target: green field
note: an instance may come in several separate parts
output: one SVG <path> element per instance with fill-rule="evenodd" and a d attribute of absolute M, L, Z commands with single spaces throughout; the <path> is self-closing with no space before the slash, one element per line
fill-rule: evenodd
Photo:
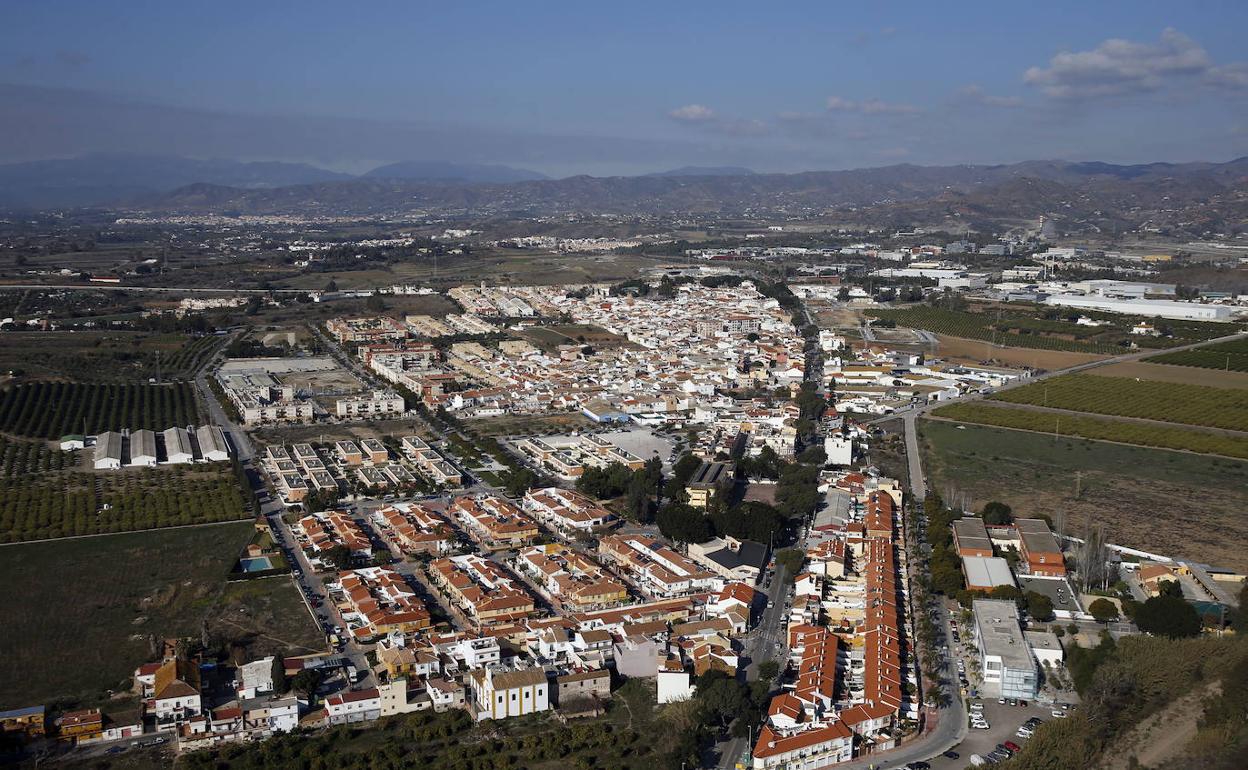
<path fill-rule="evenodd" d="M 1145 418 L 1160 421 L 1244 431 L 1248 430 L 1248 392 L 1237 389 L 1225 389 L 1206 386 L 1084 374 L 1072 374 L 1053 378 L 1042 382 L 1001 392 L 990 397 L 994 400 L 1099 414 Z"/>
<path fill-rule="evenodd" d="M 66 331 L 6 333 L 4 346 L 0 346 L 0 371 L 13 370 L 31 378 L 61 379 L 95 382 L 136 382 L 159 376 L 163 379 L 187 379 L 217 350 L 225 338 L 214 336 L 191 337 L 185 334 L 125 331 L 83 331 Z"/>
<path fill-rule="evenodd" d="M 1068 436 L 1233 457 L 1248 458 L 1248 441 L 1236 437 L 1183 428 L 1104 419 L 1077 414 L 1064 414 L 1047 411 L 1034 411 L 1010 408 L 980 401 L 951 404 L 933 411 L 934 416 L 962 422 L 1032 431 L 1053 435 Z"/>
<path fill-rule="evenodd" d="M 1242 372 L 1248 372 L 1248 339 L 1240 339 L 1232 341 L 1214 344 L 1195 349 L 1154 356 L 1143 360 L 1153 363 Z"/>
<path fill-rule="evenodd" d="M 1066 532 L 1079 537 L 1090 522 L 1104 525 L 1110 542 L 1233 568 L 1248 569 L 1248 553 L 1241 546 L 1248 538 L 1248 462 L 1170 451 L 1034 433 L 922 419 L 920 427 L 924 466 L 931 487 L 951 503 L 978 509 L 991 499 L 1010 503 L 1016 515 L 1046 514 L 1066 522 Z"/>
<path fill-rule="evenodd" d="M 0 544 L 70 536 L 113 533 L 251 518 L 252 510 L 229 463 L 202 465 L 92 473 L 66 471 L 12 474 L 0 477 Z"/>
<path fill-rule="evenodd" d="M 239 550 L 254 530 L 249 522 L 0 547 L 0 578 L 8 588 L 7 606 L 0 633 L 0 709 L 45 703 L 61 698 L 98 703 L 106 689 L 124 690 L 135 667 L 153 657 L 151 639 L 199 634 L 203 616 L 212 607 Z"/>
<path fill-rule="evenodd" d="M 1130 334 L 1131 327 L 1140 318 L 1087 311 L 1078 313 L 1049 307 L 1025 305 L 977 310 L 954 310 L 922 304 L 895 309 L 867 309 L 866 316 L 892 322 L 901 327 L 923 329 L 934 333 L 975 340 L 992 341 L 1001 346 L 1110 355 L 1124 353 L 1132 343 L 1140 346 L 1163 348 L 1220 337 L 1231 331 L 1226 324 L 1189 321 L 1158 321 L 1158 327 L 1167 333 L 1161 337 L 1142 337 Z M 1101 322 L 1099 326 L 1079 325 L 1074 320 L 1081 315 L 1089 316 Z"/>
<path fill-rule="evenodd" d="M 1101 341 L 1089 332 L 1099 328 L 1082 326 L 1071 323 L 1046 322 L 1028 315 L 1005 313 L 999 322 L 996 314 L 950 310 L 923 305 L 899 309 L 869 309 L 864 312 L 867 316 L 893 322 L 900 327 L 923 329 L 934 333 L 969 339 L 992 341 L 1003 346 L 1100 354 L 1118 354 L 1124 351 L 1119 339 Z"/>
<path fill-rule="evenodd" d="M 163 430 L 173 426 L 185 426 L 199 422 L 200 414 L 193 385 L 189 383 L 104 385 L 60 382 L 39 382 L 12 386 L 0 392 L 0 432 L 21 436 L 52 439 L 71 433 L 92 434 L 108 430 L 139 429 Z"/>

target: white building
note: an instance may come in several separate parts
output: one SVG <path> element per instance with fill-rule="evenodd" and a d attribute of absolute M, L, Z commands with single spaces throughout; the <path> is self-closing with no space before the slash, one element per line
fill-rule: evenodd
<path fill-rule="evenodd" d="M 95 441 L 93 466 L 97 470 L 111 470 L 120 469 L 122 465 L 123 438 L 121 434 L 113 431 L 108 431 L 97 435 Z"/>
<path fill-rule="evenodd" d="M 475 715 L 478 720 L 506 718 L 547 711 L 550 707 L 549 684 L 545 672 L 538 667 L 511 671 L 489 668 L 470 671 L 468 679 L 473 698 Z"/>
<path fill-rule="evenodd" d="M 188 430 L 177 427 L 171 427 L 161 432 L 166 451 L 166 463 L 175 464 L 192 463 L 194 459 L 194 453 Z"/>
<path fill-rule="evenodd" d="M 204 425 L 196 429 L 195 434 L 199 448 L 201 459 L 206 462 L 216 462 L 229 461 L 230 451 L 224 432 L 220 427 L 213 425 Z"/>
<path fill-rule="evenodd" d="M 329 724 L 343 724 L 377 720 L 381 714 L 381 700 L 379 691 L 373 687 L 369 689 L 332 694 L 325 699 L 326 718 Z"/>
<path fill-rule="evenodd" d="M 975 643 L 979 653 L 985 693 L 988 697 L 1000 697 L 1033 700 L 1038 690 L 1039 682 L 1037 667 L 1030 648 L 1021 628 L 1016 604 L 1012 601 L 979 599 L 973 602 L 975 633 Z"/>
<path fill-rule="evenodd" d="M 336 401 L 336 415 L 341 418 L 369 418 L 396 415 L 401 415 L 405 409 L 404 399 L 392 391 L 373 391 L 368 394 L 341 398 Z"/>
<path fill-rule="evenodd" d="M 827 458 L 827 464 L 834 465 L 851 465 L 853 458 L 853 438 L 831 435 L 825 438 L 824 447 Z"/>
<path fill-rule="evenodd" d="M 1044 302 L 1050 305 L 1171 319 L 1226 322 L 1231 321 L 1234 308 L 1230 306 L 1173 301 L 1169 300 L 1121 299 L 1103 296 L 1085 296 L 1069 294 L 1060 294 L 1047 297 Z"/>
<path fill-rule="evenodd" d="M 157 463 L 157 456 L 155 432 L 144 429 L 133 432 L 129 437 L 130 453 L 129 465 L 134 466 L 154 467 Z"/>

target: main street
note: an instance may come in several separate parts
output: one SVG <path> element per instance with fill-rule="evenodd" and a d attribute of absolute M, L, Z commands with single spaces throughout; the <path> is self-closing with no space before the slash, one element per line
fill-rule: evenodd
<path fill-rule="evenodd" d="M 783 671 L 783 663 L 788 654 L 784 620 L 786 615 L 788 596 L 792 585 L 785 566 L 776 563 L 775 571 L 766 592 L 767 605 L 757 625 L 744 639 L 742 658 L 748 661 L 745 668 L 745 681 L 756 681 L 760 675 L 759 668 L 763 661 L 776 660 Z M 749 746 L 749 739 L 744 737 L 730 739 L 717 747 L 720 753 L 719 767 L 725 770 L 733 770 Z"/>

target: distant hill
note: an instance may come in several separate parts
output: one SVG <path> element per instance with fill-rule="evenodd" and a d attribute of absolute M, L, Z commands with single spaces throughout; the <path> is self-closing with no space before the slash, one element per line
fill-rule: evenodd
<path fill-rule="evenodd" d="M 282 187 L 345 180 L 353 177 L 298 163 L 268 162 L 242 162 L 230 160 L 202 160 L 171 156 L 154 156 L 123 154 L 95 154 L 75 158 L 46 160 L 0 165 L 0 205 L 19 207 L 50 207 L 96 205 L 171 191 L 193 183 L 207 183 L 245 189 Z"/>
<path fill-rule="evenodd" d="M 545 175 L 529 170 L 515 168 L 503 165 L 465 164 L 439 161 L 405 161 L 375 168 L 363 175 L 367 178 L 407 179 L 429 181 L 458 182 L 474 184 L 479 183 L 507 183 L 548 179 Z"/>
<path fill-rule="evenodd" d="M 647 174 L 644 176 L 671 177 L 720 176 L 749 176 L 756 173 L 748 168 L 729 166 L 684 166 L 679 168 Z"/>

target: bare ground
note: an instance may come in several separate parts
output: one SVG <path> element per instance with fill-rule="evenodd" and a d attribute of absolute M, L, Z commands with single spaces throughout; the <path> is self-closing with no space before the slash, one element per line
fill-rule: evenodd
<path fill-rule="evenodd" d="M 993 347 L 984 341 L 938 335 L 940 356 L 961 362 L 972 364 L 991 364 L 1021 366 L 1052 371 L 1091 361 L 1100 360 L 1108 357 L 1103 355 L 1073 352 L 1000 347 Z"/>
<path fill-rule="evenodd" d="M 1130 770 L 1132 757 L 1137 761 L 1136 767 L 1154 767 L 1179 757 L 1196 734 L 1199 720 L 1203 714 L 1203 704 L 1221 693 L 1221 681 L 1215 681 L 1174 701 L 1166 708 L 1150 716 L 1135 727 L 1116 743 L 1115 750 L 1106 755 L 1106 770 Z"/>
<path fill-rule="evenodd" d="M 1131 361 L 1090 369 L 1088 373 L 1101 376 L 1122 377 L 1130 377 L 1174 383 L 1203 385 L 1213 387 L 1248 389 L 1248 373 L 1151 363 L 1140 361 Z"/>

